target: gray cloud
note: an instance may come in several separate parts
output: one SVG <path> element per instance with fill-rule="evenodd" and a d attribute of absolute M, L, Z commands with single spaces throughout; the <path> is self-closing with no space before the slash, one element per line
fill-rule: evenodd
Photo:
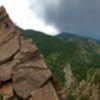
<path fill-rule="evenodd" d="M 60 32 L 64 31 L 65 32 L 69 32 L 78 34 L 92 37 L 99 38 L 100 38 L 100 0 L 37 0 L 37 2 L 33 3 L 31 1 L 31 6 L 30 8 L 34 11 L 36 11 L 37 16 L 41 18 L 48 24 L 54 25 Z M 48 1 L 50 2 L 47 2 Z"/>

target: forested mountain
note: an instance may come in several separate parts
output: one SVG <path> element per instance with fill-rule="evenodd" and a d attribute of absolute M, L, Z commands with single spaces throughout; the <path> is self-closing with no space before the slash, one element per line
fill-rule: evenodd
<path fill-rule="evenodd" d="M 94 86 L 94 84 L 100 84 L 100 48 L 100 44 L 95 40 L 77 35 L 68 33 L 62 33 L 58 35 L 54 36 L 50 36 L 43 33 L 31 30 L 24 30 L 20 29 L 20 30 L 26 38 L 28 37 L 32 38 L 37 45 L 40 51 L 43 55 L 46 62 L 48 66 L 51 70 L 56 78 L 62 85 L 63 86 L 70 90 L 68 96 L 65 98 L 69 98 L 69 100 L 76 100 L 76 98 L 79 98 L 79 100 L 89 100 L 84 98 L 86 97 L 87 99 L 87 95 L 80 94 L 82 95 L 78 96 L 78 93 L 82 90 L 79 88 L 82 88 L 84 93 L 85 89 L 81 86 L 87 85 L 85 86 L 91 89 L 89 84 L 92 83 L 91 85 Z M 88 98 L 92 98 L 90 94 L 89 96 L 88 94 Z M 72 89 L 73 91 L 73 92 L 71 91 Z M 98 88 L 97 89 L 99 92 Z M 99 93 L 98 95 L 100 96 Z M 98 100 L 97 98 L 96 100 Z M 74 94 L 75 93 L 77 94 Z M 84 99 L 81 99 L 82 98 Z"/>

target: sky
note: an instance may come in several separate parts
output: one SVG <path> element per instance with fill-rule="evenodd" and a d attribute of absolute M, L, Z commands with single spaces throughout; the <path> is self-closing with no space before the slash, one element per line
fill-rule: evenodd
<path fill-rule="evenodd" d="M 35 11 L 30 8 L 31 4 L 30 0 L 0 0 L 0 6 L 1 6 L 3 5 L 6 9 L 10 17 L 13 21 L 13 22 L 19 26 L 24 29 L 33 29 L 38 31 L 45 32 L 47 34 L 54 35 L 58 33 L 59 32 L 58 29 L 57 30 L 54 26 L 50 25 L 47 25 L 45 21 L 44 23 L 43 19 L 42 21 L 41 18 L 37 16 Z"/>
<path fill-rule="evenodd" d="M 14 22 L 15 23 L 21 27 L 25 29 L 32 29 L 44 32 L 48 34 L 54 35 L 61 32 L 68 32 L 77 34 L 94 38 L 100 39 L 100 0 L 0 0 L 0 5 L 4 5 L 6 7 L 7 11 Z"/>

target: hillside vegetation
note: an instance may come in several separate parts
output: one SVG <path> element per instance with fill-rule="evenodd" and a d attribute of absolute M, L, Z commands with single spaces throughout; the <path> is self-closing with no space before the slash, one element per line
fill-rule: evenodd
<path fill-rule="evenodd" d="M 20 29 L 20 30 L 27 39 L 28 37 L 32 38 L 38 47 L 40 51 L 43 55 L 46 62 L 48 66 L 51 70 L 56 78 L 62 85 L 63 86 L 67 87 L 67 90 L 69 90 L 69 94 L 67 94 L 68 96 L 66 97 L 70 99 L 67 100 L 76 100 L 76 98 L 80 98 L 77 100 L 92 100 L 88 98 L 93 98 L 92 95 L 84 95 L 84 91 L 86 91 L 87 90 L 82 87 L 85 86 L 91 90 L 92 90 L 96 87 L 96 90 L 94 91 L 100 91 L 98 90 L 99 85 L 97 88 L 95 85 L 99 83 L 100 83 L 100 46 L 99 42 L 96 41 L 92 39 L 83 37 L 77 35 L 66 33 L 62 33 L 56 36 L 50 36 L 46 35 L 43 33 L 31 30 L 24 30 Z M 79 95 L 81 96 L 78 95 L 80 91 L 83 91 L 83 94 Z M 89 85 L 90 83 L 94 83 L 90 85 Z M 82 88 L 83 90 L 81 90 Z M 96 100 L 98 100 L 97 98 Z"/>

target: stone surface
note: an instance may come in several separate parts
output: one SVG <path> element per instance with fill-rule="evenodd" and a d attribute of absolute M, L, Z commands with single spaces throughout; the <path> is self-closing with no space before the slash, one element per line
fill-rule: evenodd
<path fill-rule="evenodd" d="M 33 92 L 37 89 L 41 87 L 46 81 L 48 81 L 49 78 L 51 74 L 49 74 L 49 69 L 48 71 L 46 70 L 43 71 L 32 68 L 26 68 L 28 69 L 23 69 L 19 71 L 19 74 L 18 72 L 15 76 L 14 74 L 13 81 L 14 85 L 14 89 L 18 95 L 24 98 L 25 99 L 29 97 L 31 93 L 32 92 Z"/>
<path fill-rule="evenodd" d="M 12 78 L 11 74 L 12 76 L 12 73 L 13 63 L 11 62 L 9 62 L 0 66 L 0 80 L 2 81 L 6 81 Z"/>
<path fill-rule="evenodd" d="M 53 87 L 52 86 L 52 85 L 49 81 L 47 84 L 36 91 L 32 93 L 32 97 L 28 100 L 59 100 Z"/>
<path fill-rule="evenodd" d="M 13 86 L 11 82 L 7 82 L 9 83 L 4 84 L 0 90 L 0 95 L 2 95 L 3 99 L 4 100 L 6 100 L 12 97 L 13 97 L 14 93 L 13 92 Z"/>
<path fill-rule="evenodd" d="M 51 76 L 51 73 L 47 67 L 44 63 L 43 59 L 40 55 L 39 51 L 38 51 L 36 46 L 34 45 L 36 44 L 30 44 L 30 42 L 24 40 L 23 44 L 22 45 L 21 51 L 22 52 L 18 53 L 19 54 L 15 56 L 15 61 L 17 61 L 17 62 L 13 70 L 14 70 L 13 81 L 14 85 L 14 89 L 16 93 L 20 96 L 25 99 L 29 97 L 31 93 L 32 92 L 39 88 L 40 87 L 47 81 L 48 81 Z M 27 92 L 24 92 L 25 91 Z"/>
<path fill-rule="evenodd" d="M 8 41 L 6 42 L 8 43 L 6 43 L 1 46 L 0 47 L 0 65 L 7 62 L 8 61 L 18 52 L 19 49 L 19 45 L 18 41 L 19 43 L 17 36 L 16 36 Z"/>

